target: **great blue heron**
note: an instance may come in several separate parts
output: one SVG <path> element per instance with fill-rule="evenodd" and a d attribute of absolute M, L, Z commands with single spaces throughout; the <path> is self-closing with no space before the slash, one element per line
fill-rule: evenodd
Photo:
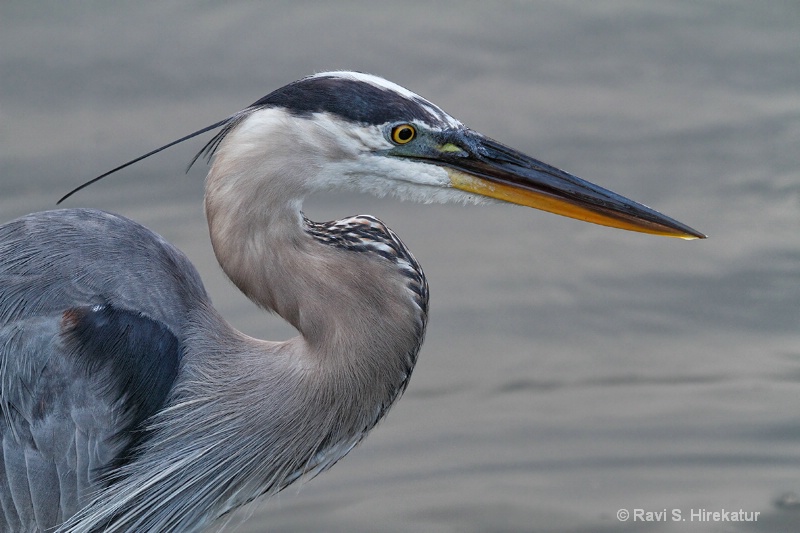
<path fill-rule="evenodd" d="M 142 157 L 212 129 L 222 127 L 200 153 L 213 161 L 206 181 L 205 206 L 214 252 L 225 273 L 252 301 L 289 321 L 300 334 L 285 342 L 258 341 L 235 330 L 213 308 L 196 270 L 182 253 L 155 233 L 121 216 L 91 209 L 66 209 L 28 215 L 0 226 L 0 512 L 2 531 L 196 531 L 256 497 L 277 492 L 301 477 L 318 475 L 348 453 L 372 429 L 406 388 L 424 336 L 428 307 L 427 282 L 418 263 L 396 235 L 375 217 L 357 216 L 322 224 L 306 219 L 301 210 L 304 196 L 320 190 L 349 189 L 428 202 L 478 203 L 497 200 L 530 206 L 603 225 L 689 239 L 704 235 L 653 210 L 538 161 L 471 130 L 423 98 L 380 77 L 352 72 L 327 72 L 289 84 L 230 117 Z"/>

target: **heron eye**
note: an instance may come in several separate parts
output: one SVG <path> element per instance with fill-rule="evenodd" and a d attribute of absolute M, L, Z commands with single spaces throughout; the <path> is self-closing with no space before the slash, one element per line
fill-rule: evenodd
<path fill-rule="evenodd" d="M 408 124 L 402 124 L 394 127 L 391 132 L 391 140 L 398 144 L 405 144 L 413 140 L 416 135 L 416 130 L 412 125 Z"/>

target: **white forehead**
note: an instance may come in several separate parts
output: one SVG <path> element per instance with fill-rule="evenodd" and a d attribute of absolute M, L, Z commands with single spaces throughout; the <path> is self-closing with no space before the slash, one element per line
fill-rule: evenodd
<path fill-rule="evenodd" d="M 351 71 L 333 71 L 329 72 L 317 73 L 309 78 L 330 77 L 335 77 L 368 83 L 380 88 L 393 91 L 407 98 L 412 99 L 421 98 L 419 95 L 395 83 L 375 75 Z"/>

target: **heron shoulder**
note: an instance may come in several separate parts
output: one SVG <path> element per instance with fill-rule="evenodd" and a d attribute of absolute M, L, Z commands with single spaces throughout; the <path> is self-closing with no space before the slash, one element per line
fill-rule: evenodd
<path fill-rule="evenodd" d="M 169 329 L 177 334 L 181 331 L 185 310 L 208 300 L 201 278 L 185 254 L 149 229 L 120 215 L 93 209 L 62 209 L 31 214 L 0 225 L 0 325 L 16 319 L 61 312 L 72 307 L 111 304 L 117 308 L 135 311 L 166 324 Z"/>

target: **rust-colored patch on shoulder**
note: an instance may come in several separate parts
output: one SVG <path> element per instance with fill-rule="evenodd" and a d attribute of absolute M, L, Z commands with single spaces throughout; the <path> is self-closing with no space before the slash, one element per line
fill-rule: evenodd
<path fill-rule="evenodd" d="M 62 333 L 68 333 L 77 327 L 81 320 L 83 320 L 86 316 L 86 309 L 75 307 L 66 310 L 62 313 L 62 317 L 60 327 Z"/>

